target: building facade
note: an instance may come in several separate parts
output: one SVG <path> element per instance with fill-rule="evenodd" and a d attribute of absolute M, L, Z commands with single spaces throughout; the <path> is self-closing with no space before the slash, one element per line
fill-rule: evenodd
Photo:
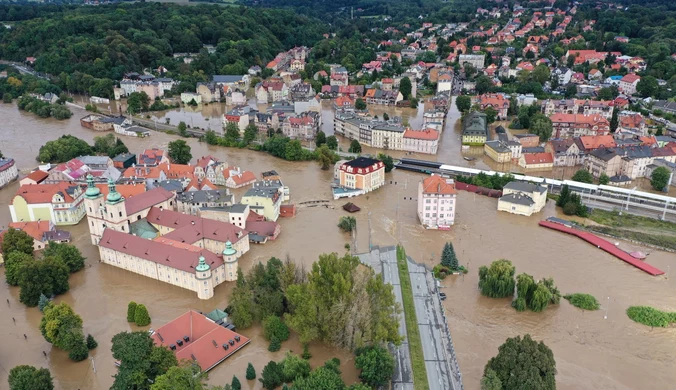
<path fill-rule="evenodd" d="M 428 229 L 433 229 L 448 230 L 454 224 L 457 204 L 457 192 L 453 180 L 443 178 L 437 175 L 433 175 L 419 182 L 418 189 L 418 200 L 417 211 L 418 217 L 422 225 Z"/>
<path fill-rule="evenodd" d="M 345 162 L 339 167 L 339 186 L 347 188 L 361 190 L 365 193 L 373 191 L 385 184 L 385 166 L 381 161 L 364 157 Z"/>
<path fill-rule="evenodd" d="M 498 211 L 505 211 L 514 214 L 528 216 L 541 211 L 545 207 L 547 196 L 547 188 L 544 186 L 523 182 L 512 181 L 503 187 L 503 196 L 498 199 Z"/>
<path fill-rule="evenodd" d="M 13 181 L 17 179 L 18 175 L 18 171 L 14 159 L 8 158 L 10 159 L 0 159 L 0 188 L 4 187 Z"/>

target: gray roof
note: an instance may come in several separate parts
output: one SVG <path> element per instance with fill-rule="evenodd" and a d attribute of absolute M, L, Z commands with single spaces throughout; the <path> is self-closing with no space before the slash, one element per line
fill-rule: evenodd
<path fill-rule="evenodd" d="M 545 152 L 545 148 L 543 147 L 537 146 L 539 147 L 533 147 L 523 148 L 522 151 L 524 153 L 543 153 Z"/>
<path fill-rule="evenodd" d="M 498 153 L 511 153 L 511 150 L 507 147 L 505 143 L 501 141 L 489 141 L 485 143 L 486 146 L 492 149 Z"/>
<path fill-rule="evenodd" d="M 106 156 L 79 156 L 77 159 L 86 165 L 107 165 L 110 160 L 110 158 Z"/>
<path fill-rule="evenodd" d="M 521 205 L 530 206 L 535 203 L 531 197 L 526 195 L 522 193 L 513 193 L 502 196 L 498 200 Z"/>
<path fill-rule="evenodd" d="M 527 182 L 515 181 L 507 183 L 504 187 L 504 189 L 508 189 L 528 193 L 538 192 L 542 193 L 546 192 L 546 187 Z"/>
<path fill-rule="evenodd" d="M 472 112 L 466 116 L 463 125 L 463 135 L 479 135 L 488 136 L 488 130 L 486 118 L 485 114 L 477 112 Z"/>
<path fill-rule="evenodd" d="M 127 161 L 132 158 L 135 158 L 135 154 L 129 153 L 124 153 L 119 155 L 118 155 L 113 158 L 113 161 L 118 162 L 123 162 Z"/>
<path fill-rule="evenodd" d="M 213 82 L 220 83 L 232 83 L 241 81 L 244 77 L 241 75 L 213 75 L 212 80 Z"/>
<path fill-rule="evenodd" d="M 177 201 L 191 203 L 223 202 L 233 202 L 234 198 L 227 190 L 200 190 L 196 191 L 190 191 L 178 193 L 176 197 Z"/>
<path fill-rule="evenodd" d="M 594 150 L 590 154 L 590 155 L 605 161 L 609 161 L 619 155 L 613 149 L 609 148 L 602 148 Z"/>
<path fill-rule="evenodd" d="M 183 182 L 179 180 L 163 180 L 165 181 L 160 181 L 152 184 L 152 187 L 155 188 L 159 187 L 163 188 L 168 191 L 173 192 L 182 191 L 183 189 Z"/>

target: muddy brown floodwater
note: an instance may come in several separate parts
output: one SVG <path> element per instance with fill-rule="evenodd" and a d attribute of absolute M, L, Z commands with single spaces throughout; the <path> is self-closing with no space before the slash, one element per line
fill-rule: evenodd
<path fill-rule="evenodd" d="M 506 338 L 529 333 L 552 348 L 557 362 L 557 388 L 562 389 L 667 389 L 676 379 L 676 329 L 650 329 L 629 320 L 624 312 L 630 305 L 649 305 L 676 312 L 676 283 L 673 278 L 650 276 L 573 237 L 539 227 L 536 222 L 545 217 L 558 215 L 552 203 L 542 213 L 529 218 L 496 212 L 496 200 L 461 192 L 456 223 L 452 231 L 425 231 L 417 222 L 415 198 L 417 184 L 424 176 L 396 170 L 387 176 L 387 186 L 353 201 L 363 209 L 358 214 L 357 251 L 368 251 L 369 238 L 374 245 L 393 245 L 399 240 L 416 260 L 434 266 L 446 241 L 453 241 L 461 262 L 471 270 L 465 277 L 449 277 L 442 283 L 449 298 L 444 303 L 466 389 L 478 389 L 484 366 Z M 68 302 L 83 318 L 85 331 L 96 336 L 100 346 L 92 353 L 97 372 L 93 372 L 91 360 L 73 364 L 64 353 L 51 347 L 38 332 L 40 314 L 37 308 L 25 308 L 18 300 L 18 289 L 0 284 L 0 389 L 5 385 L 9 369 L 25 363 L 50 369 L 59 389 L 109 389 L 115 370 L 110 350 L 112 336 L 121 331 L 137 329 L 126 322 L 126 304 L 132 300 L 148 305 L 154 327 L 159 327 L 190 308 L 206 311 L 227 306 L 232 284 L 220 285 L 212 300 L 199 301 L 193 293 L 98 263 L 97 251 L 87 240 L 85 223 L 70 228 L 75 243 L 87 257 L 87 268 L 71 277 L 71 290 L 56 300 Z M 344 201 L 332 201 L 329 185 L 333 172 L 320 170 L 315 162 L 291 163 L 261 153 L 210 146 L 190 138 L 194 158 L 208 154 L 255 172 L 276 168 L 291 191 L 291 201 L 297 204 L 310 200 L 330 200 L 329 207 L 300 207 L 296 218 L 281 220 L 282 232 L 277 241 L 254 247 L 239 262 L 246 271 L 257 261 L 287 256 L 309 267 L 321 252 L 343 252 L 345 243 L 353 243 L 348 235 L 340 233 L 336 226 Z M 584 292 L 594 294 L 604 306 L 599 312 L 583 312 L 564 301 L 542 313 L 519 313 L 510 307 L 510 301 L 483 298 L 477 290 L 477 268 L 499 258 L 511 259 L 519 272 L 526 272 L 538 278 L 552 276 L 562 293 Z M 99 133 L 80 127 L 78 119 L 86 113 L 75 109 L 73 118 L 65 121 L 43 120 L 5 104 L 0 107 L 0 151 L 15 158 L 23 173 L 37 164 L 34 159 L 41 144 L 68 133 L 91 142 Z M 270 353 L 258 327 L 241 331 L 253 342 L 210 372 L 210 384 L 228 384 L 234 374 L 243 380 L 246 363 L 252 361 L 258 372 L 271 359 L 280 359 L 286 350 L 302 351 L 296 337 L 284 343 L 281 352 Z M 341 358 L 344 378 L 348 384 L 358 380 L 351 353 L 314 343 L 311 347 L 313 367 L 334 356 Z M 460 164 L 459 128 L 453 123 L 458 115 L 454 110 L 444 135 L 439 160 Z M 147 139 L 123 138 L 131 151 L 137 153 L 147 147 L 165 147 L 175 137 L 155 132 Z M 19 184 L 15 183 L 0 192 L 0 227 L 11 221 L 7 206 Z M 664 270 L 676 263 L 676 255 L 643 248 L 650 253 L 647 262 Z M 629 249 L 637 246 L 622 242 L 619 246 Z M 260 383 L 250 382 L 249 389 L 260 388 Z M 484 161 L 477 160 L 476 167 L 483 167 Z"/>

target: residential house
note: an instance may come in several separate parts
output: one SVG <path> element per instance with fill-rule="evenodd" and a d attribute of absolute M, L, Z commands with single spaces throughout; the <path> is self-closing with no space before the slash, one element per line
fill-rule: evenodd
<path fill-rule="evenodd" d="M 37 169 L 26 176 L 19 181 L 19 186 L 27 185 L 31 185 L 43 183 L 49 176 L 48 172 L 43 171 L 39 169 Z M 0 180 L 7 183 L 5 185 L 14 179 L 8 179 L 1 174 L 6 171 L 0 171 Z M 7 177 L 12 177 L 11 172 L 7 174 Z M 0 159 L 0 164 L 3 162 Z M 0 165 L 1 170 L 3 165 Z"/>
<path fill-rule="evenodd" d="M 561 166 L 570 167 L 582 164 L 583 163 L 585 154 L 580 150 L 576 142 L 571 138 L 566 139 L 553 139 L 547 142 L 545 148 L 545 152 L 552 153 L 554 161 L 554 166 Z"/>
<path fill-rule="evenodd" d="M 599 148 L 588 154 L 584 164 L 585 169 L 590 172 L 593 176 L 597 178 L 604 174 L 610 177 L 613 177 L 622 173 L 622 155 L 616 152 L 617 148 Z"/>
<path fill-rule="evenodd" d="M 66 243 L 71 241 L 71 233 L 64 230 L 57 229 L 55 224 L 50 221 L 29 221 L 27 222 L 11 222 L 9 225 L 9 229 L 0 231 L 0 243 L 2 243 L 3 235 L 10 229 L 21 230 L 33 238 L 33 250 L 38 251 L 43 249 L 47 246 L 49 242 Z M 0 253 L 0 264 L 2 264 L 2 256 Z"/>
<path fill-rule="evenodd" d="M 202 102 L 202 97 L 201 95 L 197 93 L 187 92 L 182 92 L 180 98 L 182 103 L 185 104 L 201 104 Z"/>
<path fill-rule="evenodd" d="M 288 116 L 283 120 L 282 129 L 283 134 L 288 137 L 293 139 L 310 140 L 314 139 L 319 129 L 319 124 L 320 114 L 313 112 L 308 112 L 297 116 Z"/>
<path fill-rule="evenodd" d="M 531 148 L 536 147 L 540 145 L 540 138 L 538 135 L 534 134 L 527 133 L 525 134 L 515 134 L 514 136 L 518 142 L 522 145 L 523 148 Z"/>
<path fill-rule="evenodd" d="M 523 153 L 519 160 L 518 165 L 526 169 L 531 170 L 552 170 L 554 165 L 552 153 L 542 152 L 544 153 Z"/>
<path fill-rule="evenodd" d="M 642 115 L 639 113 L 629 112 L 623 111 L 618 116 L 618 127 L 614 136 L 619 136 L 624 138 L 629 137 L 633 138 L 637 136 L 642 137 L 648 135 L 648 130 L 646 122 Z"/>
<path fill-rule="evenodd" d="M 212 75 L 212 82 L 218 85 L 223 86 L 227 86 L 230 88 L 238 88 L 245 91 L 248 90 L 250 81 L 250 75 Z"/>
<path fill-rule="evenodd" d="M 241 171 L 238 167 L 237 169 L 227 170 L 224 171 L 223 174 L 228 176 L 225 181 L 225 186 L 229 188 L 239 188 L 247 186 L 256 182 L 256 178 L 254 173 L 250 171 Z"/>
<path fill-rule="evenodd" d="M 485 55 L 469 54 L 460 54 L 458 58 L 458 62 L 461 67 L 464 67 L 464 64 L 467 63 L 471 65 L 476 69 L 480 70 L 484 68 Z"/>
<path fill-rule="evenodd" d="M 390 106 L 394 106 L 399 102 L 403 100 L 403 96 L 397 89 L 387 90 L 377 89 L 373 88 L 375 89 L 370 89 L 366 92 L 365 97 L 366 103 L 371 104 L 383 105 Z"/>
<path fill-rule="evenodd" d="M 10 158 L 0 158 L 0 188 L 2 188 L 18 178 L 18 170 L 14 159 Z"/>
<path fill-rule="evenodd" d="M 424 179 L 418 184 L 417 209 L 418 218 L 423 226 L 428 229 L 433 229 L 448 230 L 454 224 L 457 205 L 457 193 L 453 180 L 449 179 L 445 179 L 437 175 L 433 175 Z"/>
<path fill-rule="evenodd" d="M 181 213 L 199 216 L 200 209 L 205 207 L 216 208 L 221 208 L 233 205 L 234 203 L 234 196 L 227 189 L 207 190 L 187 191 L 176 194 L 176 211 Z"/>
<path fill-rule="evenodd" d="M 426 128 L 428 129 L 418 130 L 406 129 L 403 134 L 403 141 L 402 150 L 415 153 L 433 154 L 437 153 L 440 132 L 434 129 Z"/>
<path fill-rule="evenodd" d="M 80 185 L 63 182 L 52 184 L 41 184 L 20 186 L 10 204 L 10 213 L 13 222 L 44 221 L 49 221 L 57 225 L 73 225 L 79 223 L 85 214 L 83 202 L 84 190 Z"/>
<path fill-rule="evenodd" d="M 479 106 L 482 111 L 488 108 L 488 107 L 492 107 L 497 113 L 497 118 L 502 121 L 508 117 L 508 111 L 510 103 L 508 98 L 501 94 L 485 94 L 475 97 L 475 101 Z"/>
<path fill-rule="evenodd" d="M 280 207 L 284 197 L 284 187 L 280 181 L 265 180 L 255 182 L 252 187 L 245 194 L 241 199 L 240 203 L 248 205 L 250 209 L 258 214 L 264 216 L 269 221 L 277 221 L 280 214 Z"/>
<path fill-rule="evenodd" d="M 157 166 L 157 165 L 169 163 L 168 157 L 164 150 L 156 148 L 152 148 L 150 149 L 146 149 L 139 155 L 137 160 L 139 165 L 148 166 Z"/>
<path fill-rule="evenodd" d="M 448 72 L 442 72 L 444 73 L 440 73 L 437 80 L 437 92 L 450 91 L 452 90 L 453 81 L 453 77 L 452 73 Z"/>
<path fill-rule="evenodd" d="M 239 106 L 224 114 L 223 117 L 223 123 L 224 127 L 231 123 L 235 123 L 242 134 L 250 122 L 250 118 L 251 110 L 249 106 Z"/>
<path fill-rule="evenodd" d="M 587 135 L 607 135 L 610 131 L 610 124 L 608 120 L 601 115 L 569 114 L 556 113 L 550 116 L 553 127 L 553 138 L 566 138 L 577 137 Z"/>
<path fill-rule="evenodd" d="M 551 72 L 551 76 L 552 80 L 556 80 L 559 85 L 563 86 L 567 85 L 570 81 L 573 74 L 572 70 L 566 67 L 558 67 Z"/>
<path fill-rule="evenodd" d="M 626 75 L 620 80 L 618 90 L 627 95 L 632 95 L 636 92 L 636 88 L 641 78 L 637 75 L 632 73 Z"/>
<path fill-rule="evenodd" d="M 503 194 L 498 201 L 498 211 L 505 211 L 514 214 L 528 216 L 541 211 L 545 206 L 547 198 L 547 190 L 546 186 L 523 182 L 513 181 L 506 184 L 503 189 Z"/>

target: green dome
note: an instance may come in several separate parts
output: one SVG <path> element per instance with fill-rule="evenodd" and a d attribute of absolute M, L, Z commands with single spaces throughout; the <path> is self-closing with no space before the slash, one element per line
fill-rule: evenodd
<path fill-rule="evenodd" d="M 209 271 L 210 267 L 207 263 L 206 265 L 205 258 L 202 256 L 200 256 L 199 259 L 199 264 L 195 267 L 196 271 L 201 272 Z"/>
<path fill-rule="evenodd" d="M 94 184 L 93 177 L 90 173 L 87 176 L 87 189 L 85 193 L 85 197 L 92 199 L 97 197 L 100 195 L 100 191 Z"/>
<path fill-rule="evenodd" d="M 116 187 L 114 182 L 113 182 L 112 178 L 109 178 L 108 181 L 109 192 L 107 196 L 107 203 L 114 204 L 119 202 L 123 199 L 120 193 L 116 191 Z"/>
<path fill-rule="evenodd" d="M 226 256 L 233 256 L 238 252 L 232 247 L 232 243 L 230 241 L 226 241 L 226 246 L 223 252 L 223 255 Z"/>

